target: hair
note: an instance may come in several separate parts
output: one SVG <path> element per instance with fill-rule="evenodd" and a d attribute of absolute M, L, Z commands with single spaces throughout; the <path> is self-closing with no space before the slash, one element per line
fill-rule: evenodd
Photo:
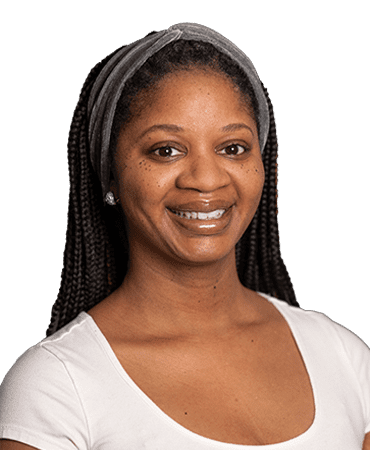
<path fill-rule="evenodd" d="M 71 125 L 68 143 L 68 155 L 70 186 L 67 233 L 60 290 L 52 311 L 51 321 L 47 332 L 49 336 L 72 320 L 82 311 L 87 311 L 109 295 L 122 283 L 128 268 L 128 244 L 124 222 L 124 213 L 120 206 L 106 206 L 102 200 L 102 191 L 98 177 L 92 167 L 89 155 L 87 105 L 91 89 L 97 77 L 114 52 L 94 67 L 84 83 Z M 281 256 L 277 216 L 277 154 L 278 146 L 273 108 L 266 89 L 262 84 L 269 106 L 270 126 L 267 141 L 262 156 L 265 172 L 265 182 L 260 203 L 254 218 L 236 246 L 237 270 L 241 283 L 248 288 L 274 296 L 294 306 L 298 306 L 290 278 Z M 195 67 L 211 69 L 227 76 L 239 90 L 252 114 L 257 111 L 258 105 L 253 90 L 247 77 L 237 64 L 210 44 L 193 41 L 180 40 L 169 44 L 146 61 L 127 83 L 118 102 L 112 130 L 111 154 L 114 150 L 119 132 L 131 119 L 133 112 L 132 103 L 143 89 L 154 89 L 158 81 L 173 70 L 188 70 Z M 253 114 L 259 129 L 257 114 Z"/>

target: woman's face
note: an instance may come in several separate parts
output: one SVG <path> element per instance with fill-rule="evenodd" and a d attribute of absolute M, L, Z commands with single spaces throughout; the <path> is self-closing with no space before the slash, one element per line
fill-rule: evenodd
<path fill-rule="evenodd" d="M 182 262 L 198 264 L 219 260 L 234 252 L 235 245 L 252 220 L 258 206 L 264 182 L 264 171 L 260 151 L 256 124 L 236 88 L 226 77 L 208 70 L 194 69 L 172 73 L 160 81 L 151 93 L 139 94 L 133 105 L 133 118 L 120 133 L 114 162 L 115 182 L 114 189 L 120 200 L 128 222 L 130 251 L 151 251 Z"/>

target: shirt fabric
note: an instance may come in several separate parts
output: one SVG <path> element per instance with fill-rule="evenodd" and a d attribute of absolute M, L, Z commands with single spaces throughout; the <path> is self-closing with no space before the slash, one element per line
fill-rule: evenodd
<path fill-rule="evenodd" d="M 370 349 L 355 335 L 322 314 L 290 306 L 286 303 L 262 294 L 277 308 L 286 320 L 296 341 L 311 381 L 315 403 L 315 418 L 310 428 L 298 437 L 282 443 L 261 446 L 230 444 L 206 438 L 188 430 L 169 417 L 147 397 L 123 369 L 109 344 L 91 317 L 85 311 L 63 328 L 27 351 L 18 359 L 5 378 L 0 388 L 0 438 L 16 440 L 43 450 L 142 450 L 249 450 L 265 448 L 269 450 L 361 450 L 365 433 L 370 432 Z"/>

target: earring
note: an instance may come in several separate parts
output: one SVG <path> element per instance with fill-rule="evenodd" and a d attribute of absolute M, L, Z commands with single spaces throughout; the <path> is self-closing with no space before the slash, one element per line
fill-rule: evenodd
<path fill-rule="evenodd" d="M 112 191 L 110 191 L 106 194 L 105 199 L 106 203 L 111 206 L 112 206 L 116 205 L 119 201 L 118 199 L 116 202 L 114 195 Z"/>

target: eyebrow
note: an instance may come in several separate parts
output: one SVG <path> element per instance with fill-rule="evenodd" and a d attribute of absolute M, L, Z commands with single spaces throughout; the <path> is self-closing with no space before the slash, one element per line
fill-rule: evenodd
<path fill-rule="evenodd" d="M 146 135 L 158 130 L 162 130 L 165 131 L 178 133 L 183 131 L 185 130 L 181 127 L 177 125 L 171 124 L 157 124 L 159 125 L 154 125 L 149 128 L 143 132 L 140 136 L 140 139 Z M 233 123 L 235 124 L 230 124 L 220 129 L 222 132 L 229 132 L 236 131 L 242 129 L 246 129 L 248 130 L 254 135 L 252 128 L 247 125 L 243 123 Z"/>
<path fill-rule="evenodd" d="M 154 125 L 149 128 L 143 132 L 140 136 L 140 138 L 144 137 L 146 135 L 155 131 L 160 130 L 171 132 L 180 132 L 184 130 L 183 128 L 176 125 L 170 124 L 161 124 L 157 125 Z"/>
<path fill-rule="evenodd" d="M 221 131 L 225 132 L 229 132 L 236 131 L 240 129 L 246 129 L 248 130 L 254 135 L 252 128 L 247 125 L 243 123 L 234 123 L 221 128 Z"/>

